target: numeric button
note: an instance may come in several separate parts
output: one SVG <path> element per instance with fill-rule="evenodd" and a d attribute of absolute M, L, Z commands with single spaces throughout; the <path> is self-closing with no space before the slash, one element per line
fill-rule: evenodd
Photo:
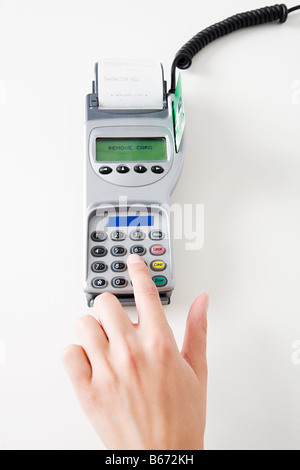
<path fill-rule="evenodd" d="M 126 271 L 127 268 L 126 263 L 120 261 L 116 261 L 112 263 L 111 266 L 112 271 L 117 272 L 122 272 Z"/>
<path fill-rule="evenodd" d="M 113 278 L 111 282 L 112 286 L 116 288 L 123 288 L 127 286 L 128 282 L 125 278 L 121 277 L 115 277 L 117 278 Z"/>
<path fill-rule="evenodd" d="M 131 240 L 135 241 L 144 240 L 145 238 L 145 233 L 140 230 L 135 230 L 131 232 L 130 235 Z"/>
<path fill-rule="evenodd" d="M 103 231 L 94 231 L 91 235 L 91 239 L 96 242 L 101 242 L 106 240 L 107 238 L 107 234 Z"/>
<path fill-rule="evenodd" d="M 145 255 L 146 251 L 146 248 L 144 246 L 140 245 L 136 245 L 132 247 L 131 246 L 130 252 L 133 254 L 137 254 L 141 256 Z"/>
<path fill-rule="evenodd" d="M 123 232 L 119 230 L 116 230 L 111 233 L 111 239 L 114 241 L 121 241 L 125 240 L 126 236 L 127 235 Z"/>
<path fill-rule="evenodd" d="M 97 257 L 102 257 L 106 256 L 107 252 L 107 249 L 105 247 L 101 246 L 96 246 L 92 248 L 91 251 L 92 256 Z"/>
<path fill-rule="evenodd" d="M 111 248 L 111 253 L 112 255 L 117 257 L 126 255 L 127 251 L 125 247 L 123 246 L 115 246 Z"/>
<path fill-rule="evenodd" d="M 92 271 L 97 273 L 101 273 L 106 271 L 107 270 L 107 266 L 106 263 L 100 262 L 94 262 L 91 267 Z"/>

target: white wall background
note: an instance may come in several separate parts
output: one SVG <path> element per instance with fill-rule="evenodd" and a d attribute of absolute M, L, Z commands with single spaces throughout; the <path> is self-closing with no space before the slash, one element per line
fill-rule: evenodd
<path fill-rule="evenodd" d="M 294 342 L 300 339 L 300 61 L 299 57 L 300 13 L 293 13 L 285 25 L 271 25 L 236 33 L 212 44 L 200 53 L 190 70 L 182 73 L 187 121 L 188 146 L 184 171 L 172 199 L 174 203 L 205 204 L 205 245 L 201 252 L 185 252 L 185 240 L 175 242 L 177 288 L 167 312 L 170 323 L 181 346 L 188 308 L 199 292 L 210 293 L 208 358 L 209 362 L 209 393 L 206 444 L 207 449 L 300 449 L 300 367 Z M 262 0 L 158 1 L 51 0 L 0 0 L 0 192 L 1 233 L 0 256 L 1 269 L 0 364 L 0 449 L 99 449 L 103 447 L 79 407 L 60 361 L 62 347 L 76 340 L 74 326 L 77 318 L 88 312 L 82 290 L 82 190 L 83 128 L 85 95 L 90 92 L 94 63 L 101 57 L 156 57 L 164 64 L 167 80 L 174 54 L 192 36 L 202 29 L 235 13 L 263 6 Z"/>

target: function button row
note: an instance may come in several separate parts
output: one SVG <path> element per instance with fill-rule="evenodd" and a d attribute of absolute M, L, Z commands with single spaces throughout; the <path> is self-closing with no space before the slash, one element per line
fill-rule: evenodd
<path fill-rule="evenodd" d="M 103 175 L 109 175 L 113 170 L 111 167 L 107 166 L 101 166 L 99 169 L 99 173 Z M 130 168 L 125 165 L 119 165 L 116 169 L 117 173 L 125 174 L 129 172 Z M 159 165 L 155 165 L 151 167 L 151 171 L 156 174 L 160 174 L 164 173 L 164 168 Z M 143 165 L 136 165 L 133 170 L 137 173 L 143 174 L 143 173 L 147 172 L 147 168 Z"/>

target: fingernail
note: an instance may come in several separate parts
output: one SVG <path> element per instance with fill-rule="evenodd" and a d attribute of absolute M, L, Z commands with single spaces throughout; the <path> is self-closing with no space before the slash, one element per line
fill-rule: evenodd
<path fill-rule="evenodd" d="M 128 262 L 132 264 L 140 263 L 144 261 L 143 260 L 139 255 L 135 254 L 132 254 L 128 257 L 127 262 Z"/>

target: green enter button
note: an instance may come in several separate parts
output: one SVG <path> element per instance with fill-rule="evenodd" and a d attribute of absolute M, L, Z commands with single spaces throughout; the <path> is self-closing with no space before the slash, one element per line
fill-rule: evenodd
<path fill-rule="evenodd" d="M 155 276 L 152 278 L 154 282 L 157 287 L 164 287 L 167 283 L 168 282 L 166 277 L 164 276 Z"/>

